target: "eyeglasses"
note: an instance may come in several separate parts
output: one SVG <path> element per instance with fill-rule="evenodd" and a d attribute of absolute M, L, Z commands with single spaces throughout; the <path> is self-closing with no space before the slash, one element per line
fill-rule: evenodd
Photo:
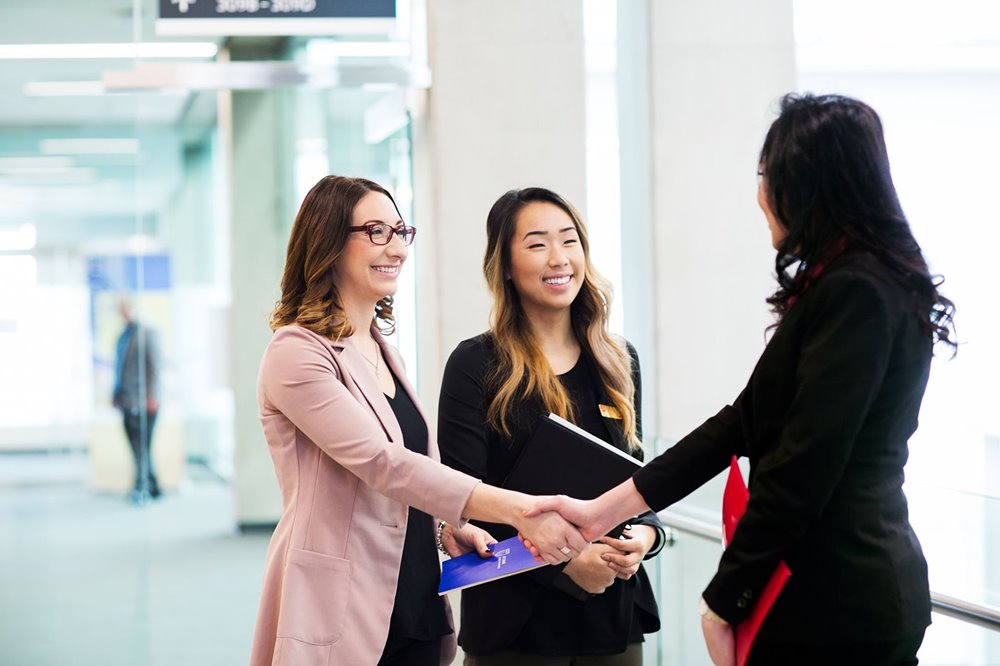
<path fill-rule="evenodd" d="M 417 230 L 412 226 L 408 226 L 401 223 L 397 226 L 393 227 L 386 223 L 380 222 L 375 222 L 359 226 L 352 226 L 348 228 L 352 232 L 366 232 L 371 242 L 376 245 L 386 245 L 391 241 L 393 234 L 398 235 L 402 241 L 404 245 L 408 246 L 412 244 Z"/>

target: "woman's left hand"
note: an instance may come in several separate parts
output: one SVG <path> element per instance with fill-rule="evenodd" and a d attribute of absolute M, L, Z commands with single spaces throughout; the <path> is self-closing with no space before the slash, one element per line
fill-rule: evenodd
<path fill-rule="evenodd" d="M 635 525 L 628 529 L 623 534 L 629 538 L 621 539 L 604 536 L 596 542 L 611 546 L 617 551 L 605 553 L 602 557 L 616 573 L 616 577 L 622 580 L 628 580 L 637 572 L 642 561 L 655 542 L 656 538 L 656 529 L 647 525 Z"/>
<path fill-rule="evenodd" d="M 483 558 L 488 558 L 493 554 L 488 546 L 498 542 L 490 533 L 470 523 L 461 528 L 457 528 L 447 522 L 441 533 L 441 544 L 452 558 L 475 550 Z"/>
<path fill-rule="evenodd" d="M 709 656 L 714 666 L 736 666 L 735 637 L 732 625 L 722 623 L 703 616 L 701 620 L 702 630 Z"/>

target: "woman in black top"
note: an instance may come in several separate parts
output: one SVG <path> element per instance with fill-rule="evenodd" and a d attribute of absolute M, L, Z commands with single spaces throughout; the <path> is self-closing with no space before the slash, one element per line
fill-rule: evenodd
<path fill-rule="evenodd" d="M 460 344 L 446 365 L 439 408 L 439 438 L 443 462 L 490 483 L 501 484 L 539 419 L 551 411 L 641 459 L 639 362 L 632 347 L 606 332 L 611 289 L 589 263 L 587 232 L 577 212 L 557 194 L 540 187 L 507 192 L 493 205 L 487 220 L 488 244 L 484 268 L 495 301 L 492 330 Z M 659 630 L 659 619 L 650 584 L 640 562 L 660 549 L 662 531 L 654 514 L 647 513 L 632 520 L 623 540 L 602 537 L 566 566 L 548 567 L 462 591 L 460 639 L 468 665 L 565 663 L 565 657 L 592 656 L 591 664 L 641 664 L 643 634 Z M 502 539 L 515 534 L 507 526 L 483 524 L 494 537 Z"/>
<path fill-rule="evenodd" d="M 788 95 L 761 151 L 759 199 L 775 246 L 778 289 L 768 300 L 779 318 L 773 334 L 740 397 L 624 483 L 589 503 L 562 498 L 537 505 L 558 510 L 592 536 L 634 510 L 665 508 L 723 470 L 734 455 L 750 457 L 750 502 L 702 598 L 702 628 L 714 664 L 734 665 L 734 625 L 746 619 L 775 568 L 783 559 L 792 575 L 764 620 L 749 656 L 748 664 L 917 664 L 916 654 L 931 616 L 926 563 L 908 519 L 907 503 L 902 488 L 909 436 L 915 431 L 935 341 L 953 346 L 952 303 L 941 295 L 902 212 L 891 178 L 881 123 L 875 111 L 859 101 L 839 96 Z M 800 266 L 795 274 L 785 272 L 793 262 Z"/>

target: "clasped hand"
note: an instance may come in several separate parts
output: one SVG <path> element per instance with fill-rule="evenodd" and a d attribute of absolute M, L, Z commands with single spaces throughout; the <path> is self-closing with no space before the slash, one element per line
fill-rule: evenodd
<path fill-rule="evenodd" d="M 548 512 L 554 512 L 576 527 L 587 543 L 595 541 L 610 530 L 617 522 L 604 526 L 603 521 L 595 517 L 595 509 L 592 505 L 594 500 L 580 500 L 562 495 L 536 498 L 535 502 L 525 516 L 530 518 Z M 530 539 L 535 546 L 540 545 L 522 531 L 522 536 Z"/>
<path fill-rule="evenodd" d="M 656 534 L 654 529 L 644 524 L 632 529 L 627 530 L 623 538 L 603 537 L 586 548 L 581 555 L 570 562 L 563 571 L 578 586 L 590 594 L 601 594 L 614 583 L 615 579 L 628 580 L 637 572 L 642 560 L 655 542 Z"/>
<path fill-rule="evenodd" d="M 518 527 L 521 535 L 530 534 L 531 538 L 523 536 L 531 544 L 539 544 L 533 539 L 543 539 L 546 546 L 531 546 L 533 555 L 551 564 L 567 561 L 586 548 L 587 544 L 572 525 L 553 512 L 525 519 Z M 468 522 L 464 527 L 458 528 L 450 524 L 445 525 L 441 533 L 441 544 L 448 554 L 453 557 L 474 551 L 484 558 L 491 556 L 490 546 L 498 542 L 490 533 Z"/>
<path fill-rule="evenodd" d="M 532 553 L 535 557 L 539 557 L 549 564 L 557 564 L 567 561 L 580 554 L 587 546 L 589 542 L 574 525 L 554 510 L 540 510 L 537 504 L 529 511 L 525 513 L 514 527 L 518 530 L 519 536 L 530 543 Z"/>

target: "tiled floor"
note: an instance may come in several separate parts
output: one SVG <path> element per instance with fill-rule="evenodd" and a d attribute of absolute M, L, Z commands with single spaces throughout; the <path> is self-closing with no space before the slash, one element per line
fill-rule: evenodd
<path fill-rule="evenodd" d="M 81 456 L 4 456 L 0 456 L 0 662 L 4 666 L 92 665 L 109 666 L 225 665 L 247 663 L 268 534 L 239 535 L 234 528 L 231 491 L 227 485 L 194 469 L 182 490 L 143 507 L 128 504 L 122 496 L 94 494 L 86 485 L 86 459 Z"/>

